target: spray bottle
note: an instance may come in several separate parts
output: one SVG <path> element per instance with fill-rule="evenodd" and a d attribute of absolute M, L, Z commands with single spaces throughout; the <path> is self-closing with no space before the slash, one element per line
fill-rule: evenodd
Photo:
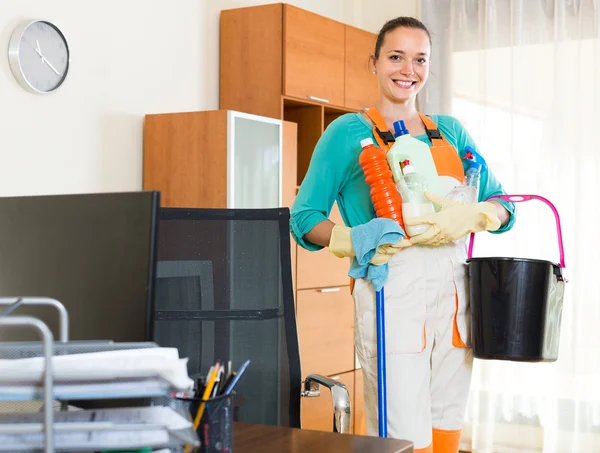
<path fill-rule="evenodd" d="M 486 168 L 486 163 L 480 154 L 476 152 L 474 148 L 467 146 L 465 149 L 465 155 L 462 159 L 465 172 L 465 176 L 462 184 L 454 188 L 448 196 L 451 199 L 468 203 L 477 203 L 479 196 L 480 173 Z"/>
<path fill-rule="evenodd" d="M 479 195 L 480 175 L 486 165 L 481 155 L 479 155 L 472 147 L 468 146 L 465 149 L 465 156 L 462 160 L 466 163 L 464 184 L 470 191 L 470 202 L 477 202 Z"/>

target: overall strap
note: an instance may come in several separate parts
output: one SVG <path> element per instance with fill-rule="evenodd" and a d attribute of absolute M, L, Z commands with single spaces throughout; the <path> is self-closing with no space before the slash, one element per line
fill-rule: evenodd
<path fill-rule="evenodd" d="M 373 134 L 379 146 L 386 151 L 391 147 L 395 140 L 393 133 L 388 128 L 383 118 L 377 108 L 373 107 L 362 111 L 366 114 L 374 125 L 373 130 Z M 435 123 L 426 115 L 419 113 L 419 117 L 425 126 L 427 135 L 433 146 L 441 146 L 447 143 Z"/>
<path fill-rule="evenodd" d="M 425 126 L 428 137 L 432 143 L 433 146 L 441 146 L 444 144 L 445 140 L 439 130 L 437 126 L 429 116 L 419 113 L 420 118 Z"/>
<path fill-rule="evenodd" d="M 388 127 L 380 113 L 375 107 L 361 111 L 365 113 L 374 125 L 373 130 L 373 134 L 380 148 L 387 152 L 391 147 L 395 140 L 393 133 L 389 131 Z"/>
<path fill-rule="evenodd" d="M 438 127 L 429 116 L 419 113 L 420 119 L 424 123 L 428 137 L 432 143 L 430 150 L 439 176 L 445 176 L 454 178 L 459 182 L 463 180 L 464 174 L 464 168 L 461 159 L 457 150 L 441 133 Z"/>

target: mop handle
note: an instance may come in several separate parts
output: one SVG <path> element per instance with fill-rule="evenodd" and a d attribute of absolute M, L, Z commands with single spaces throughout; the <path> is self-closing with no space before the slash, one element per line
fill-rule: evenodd
<path fill-rule="evenodd" d="M 511 202 L 522 202 L 534 199 L 542 201 L 552 209 L 556 220 L 556 224 L 560 257 L 560 267 L 565 269 L 565 262 L 563 242 L 561 225 L 559 213 L 554 205 L 546 198 L 536 195 L 495 195 L 488 198 L 486 201 L 495 198 Z M 468 250 L 468 258 L 472 258 L 473 247 L 474 243 L 475 234 L 471 232 Z"/>
<path fill-rule="evenodd" d="M 377 366 L 378 388 L 378 421 L 379 437 L 383 438 L 387 437 L 387 395 L 386 362 L 385 321 L 384 288 L 376 292 L 376 311 L 377 333 Z"/>

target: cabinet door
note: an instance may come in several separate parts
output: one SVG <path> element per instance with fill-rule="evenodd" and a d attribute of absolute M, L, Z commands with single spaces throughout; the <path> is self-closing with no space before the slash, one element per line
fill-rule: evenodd
<path fill-rule="evenodd" d="M 228 111 L 228 121 L 227 166 L 228 170 L 227 189 L 227 200 L 228 208 L 275 208 L 281 206 L 282 200 L 281 174 L 282 170 L 282 121 L 255 115 L 232 111 Z M 202 149 L 204 153 L 211 154 L 211 149 Z"/>
<path fill-rule="evenodd" d="M 370 107 L 374 105 L 378 98 L 378 87 L 377 76 L 370 72 L 369 56 L 373 54 L 376 40 L 376 35 L 354 27 L 345 25 L 345 31 L 346 35 L 345 44 L 345 107 L 359 110 L 366 107 Z"/>
<path fill-rule="evenodd" d="M 331 288 L 350 285 L 350 279 L 348 273 L 351 263 L 348 258 L 339 258 L 335 256 L 326 248 L 319 251 L 309 251 L 299 246 L 297 258 L 297 284 L 298 289 L 321 288 Z M 344 224 L 338 209 L 336 202 L 329 217 L 331 221 L 337 224 Z"/>
<path fill-rule="evenodd" d="M 330 391 L 326 387 L 321 387 L 321 393 L 319 397 L 309 398 L 304 397 L 301 401 L 301 419 L 302 429 L 315 430 L 329 432 L 333 432 L 333 405 Z M 355 389 L 354 378 L 354 372 L 349 372 L 330 377 L 344 384 L 345 384 L 350 394 L 351 402 L 351 410 L 354 410 Z M 353 420 L 351 420 L 351 432 L 353 432 Z"/>
<path fill-rule="evenodd" d="M 354 303 L 349 291 L 349 287 L 342 287 L 331 291 L 327 289 L 297 290 L 297 319 L 302 375 L 312 374 L 332 375 L 354 370 Z"/>
<path fill-rule="evenodd" d="M 344 24 L 332 20 L 325 17 L 285 4 L 284 16 L 284 94 L 298 98 L 318 100 L 335 105 L 344 106 Z"/>
<path fill-rule="evenodd" d="M 220 109 L 234 110 L 281 119 L 282 70 L 283 6 L 279 3 L 248 7 L 236 8 L 220 11 L 220 91 Z M 219 10 L 226 4 L 235 2 L 219 2 Z"/>

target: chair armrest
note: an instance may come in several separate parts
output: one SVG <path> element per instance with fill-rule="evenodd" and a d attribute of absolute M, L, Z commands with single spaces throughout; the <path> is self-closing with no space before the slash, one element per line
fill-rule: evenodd
<path fill-rule="evenodd" d="M 345 384 L 324 376 L 312 374 L 307 376 L 304 382 L 304 389 L 302 393 L 302 397 L 316 397 L 320 396 L 320 391 L 319 386 L 322 385 L 328 388 L 331 393 L 333 405 L 333 431 L 340 433 L 350 433 L 351 409 L 351 404 L 349 392 Z"/>

